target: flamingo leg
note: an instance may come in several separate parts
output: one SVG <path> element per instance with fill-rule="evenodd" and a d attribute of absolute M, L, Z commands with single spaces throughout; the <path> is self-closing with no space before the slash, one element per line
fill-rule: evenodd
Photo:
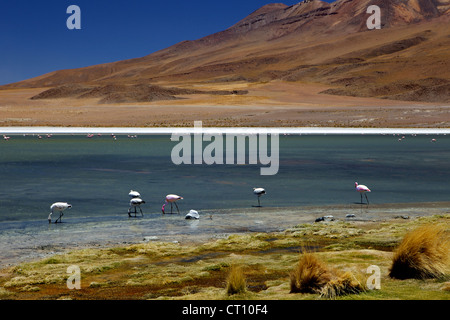
<path fill-rule="evenodd" d="M 177 203 L 175 201 L 176 209 L 177 207 L 178 215 L 180 213 Z"/>
<path fill-rule="evenodd" d="M 369 204 L 369 200 L 368 199 L 367 194 L 364 194 L 366 198 L 367 202 L 367 204 Z"/>
<path fill-rule="evenodd" d="M 171 215 L 173 212 L 172 213 L 173 208 L 173 203 L 171 201 Z"/>
<path fill-rule="evenodd" d="M 143 216 L 143 213 L 141 207 L 139 205 L 140 213 L 141 211 L 141 216 Z"/>
<path fill-rule="evenodd" d="M 363 204 L 362 193 L 360 193 L 361 200 L 361 204 Z"/>
<path fill-rule="evenodd" d="M 258 196 L 258 206 L 260 207 L 261 206 L 260 203 L 260 196 Z"/>
<path fill-rule="evenodd" d="M 131 207 L 132 209 L 131 205 L 128 210 L 128 214 L 130 218 L 131 216 Z"/>
<path fill-rule="evenodd" d="M 59 218 L 54 222 L 57 223 L 58 221 L 59 219 L 62 224 L 62 218 L 63 214 L 61 211 Z"/>

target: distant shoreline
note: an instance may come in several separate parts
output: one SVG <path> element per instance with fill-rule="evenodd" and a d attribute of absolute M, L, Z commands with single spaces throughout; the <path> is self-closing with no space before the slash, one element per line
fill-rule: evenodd
<path fill-rule="evenodd" d="M 263 134 L 268 133 L 275 134 L 320 135 L 336 135 L 391 134 L 417 134 L 421 135 L 434 134 L 438 135 L 443 134 L 450 134 L 450 128 L 352 128 L 316 127 L 220 127 L 202 127 L 201 132 L 205 134 Z M 74 127 L 20 126 L 13 126 L 9 127 L 0 127 L 0 134 L 22 135 L 25 134 L 54 134 L 58 135 L 77 134 L 113 134 L 121 135 L 131 134 L 154 135 L 179 134 L 192 134 L 198 132 L 192 127 L 157 128 L 147 127 Z"/>

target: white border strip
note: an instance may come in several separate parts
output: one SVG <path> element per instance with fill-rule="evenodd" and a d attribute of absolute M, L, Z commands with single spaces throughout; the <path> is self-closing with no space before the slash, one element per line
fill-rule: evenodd
<path fill-rule="evenodd" d="M 437 135 L 444 134 L 450 134 L 450 128 L 342 128 L 320 127 L 278 127 L 274 128 L 270 127 L 241 127 L 237 128 L 223 127 L 204 127 L 200 128 L 188 127 L 166 128 L 128 127 L 0 127 L 0 135 L 45 134 L 60 134 L 64 135 L 71 134 L 106 134 L 125 135 L 132 134 L 151 135 L 192 134 L 196 133 L 211 134 L 277 134 L 282 135 L 286 134 L 315 135 L 346 135 L 369 134 L 433 134 Z"/>

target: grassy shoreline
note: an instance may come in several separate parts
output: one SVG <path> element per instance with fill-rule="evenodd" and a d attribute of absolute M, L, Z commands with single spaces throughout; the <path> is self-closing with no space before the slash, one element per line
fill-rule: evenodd
<path fill-rule="evenodd" d="M 438 224 L 444 226 L 446 234 L 450 233 L 450 213 L 406 219 L 390 219 L 383 221 L 335 221 L 316 223 L 302 223 L 280 232 L 235 234 L 223 239 L 198 243 L 150 242 L 111 248 L 82 249 L 55 255 L 38 261 L 23 263 L 0 272 L 0 299 L 52 299 L 205 299 L 209 300 L 236 299 L 264 300 L 277 299 L 319 299 L 319 294 L 289 293 L 289 280 L 290 274 L 298 262 L 300 251 L 314 251 L 317 256 L 333 268 L 343 271 L 351 271 L 364 281 L 370 276 L 366 270 L 372 264 L 381 268 L 381 289 L 340 297 L 338 299 L 450 299 L 449 277 L 425 280 L 396 280 L 388 277 L 388 270 L 392 262 L 393 252 L 405 234 L 410 230 L 425 224 Z M 246 280 L 246 291 L 234 295 L 226 295 L 227 278 L 232 266 L 239 266 Z M 79 265 L 81 273 L 81 290 L 71 290 L 67 289 L 67 268 L 72 265 Z"/>

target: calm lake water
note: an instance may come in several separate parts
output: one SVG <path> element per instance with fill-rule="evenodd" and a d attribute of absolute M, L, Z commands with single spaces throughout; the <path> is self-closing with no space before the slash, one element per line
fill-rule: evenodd
<path fill-rule="evenodd" d="M 14 136 L 8 141 L 0 141 L 0 222 L 22 220 L 46 220 L 53 202 L 62 201 L 72 203 L 73 207 L 64 217 L 97 217 L 111 215 L 127 215 L 130 189 L 138 190 L 146 202 L 142 207 L 145 214 L 159 214 L 166 194 L 174 193 L 185 197 L 178 204 L 183 214 L 191 210 L 245 208 L 257 204 L 257 199 L 252 192 L 252 187 L 264 187 L 268 193 L 260 199 L 263 207 L 285 207 L 315 205 L 346 204 L 360 201 L 360 196 L 354 189 L 354 181 L 367 185 L 373 192 L 367 195 L 372 204 L 450 201 L 450 136 L 407 136 L 398 142 L 399 136 L 384 135 L 320 136 L 280 136 L 279 167 L 278 174 L 271 176 L 260 176 L 260 165 L 176 165 L 171 162 L 171 150 L 177 143 L 170 140 L 170 136 L 143 135 L 133 139 L 121 135 L 114 141 L 111 136 L 98 136 L 88 139 L 84 136 L 55 136 L 39 139 L 35 136 Z"/>

